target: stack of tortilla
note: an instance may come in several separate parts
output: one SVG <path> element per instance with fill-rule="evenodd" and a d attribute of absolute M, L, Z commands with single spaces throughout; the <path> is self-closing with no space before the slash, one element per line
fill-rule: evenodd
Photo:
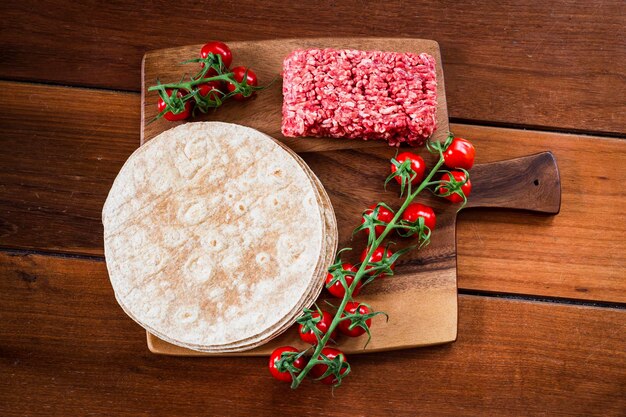
<path fill-rule="evenodd" d="M 210 122 L 184 124 L 164 132 L 134 152 L 122 168 L 112 187 L 103 209 L 105 255 L 110 278 L 117 300 L 126 313 L 143 327 L 165 341 L 198 351 L 219 353 L 249 350 L 267 342 L 288 328 L 303 310 L 314 302 L 321 291 L 326 270 L 333 260 L 337 244 L 337 226 L 330 200 L 319 180 L 297 155 L 270 137 L 253 129 L 233 124 Z"/>

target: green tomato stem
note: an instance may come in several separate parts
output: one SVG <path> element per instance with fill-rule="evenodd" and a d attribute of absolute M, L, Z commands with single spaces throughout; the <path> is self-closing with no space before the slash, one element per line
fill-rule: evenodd
<path fill-rule="evenodd" d="M 218 75 L 206 78 L 202 78 L 185 82 L 179 83 L 175 83 L 161 84 L 157 86 L 153 86 L 149 87 L 148 91 L 153 91 L 163 89 L 178 89 L 193 90 L 194 86 L 202 84 L 213 81 L 222 81 L 233 82 L 233 77 L 231 72 L 227 74 Z"/>
<path fill-rule="evenodd" d="M 352 299 L 352 295 L 355 289 L 365 274 L 366 268 L 368 262 L 363 262 L 359 268 L 351 285 L 347 288 L 341 303 L 326 333 L 316 346 L 311 359 L 298 375 L 293 388 L 296 388 L 303 380 L 313 366 L 324 362 L 317 360 L 322 350 L 328 342 L 331 335 L 338 325 L 341 320 L 341 316 L 348 302 Z M 412 193 L 409 192 L 404 202 L 393 218 L 387 225 L 382 233 L 374 242 L 370 247 L 365 259 L 369 260 L 373 253 L 380 245 L 384 239 L 394 227 L 408 206 L 427 186 L 431 185 L 430 181 L 444 162 L 442 151 L 439 151 L 440 157 L 438 162 L 431 170 L 428 175 L 420 184 L 416 190 Z"/>

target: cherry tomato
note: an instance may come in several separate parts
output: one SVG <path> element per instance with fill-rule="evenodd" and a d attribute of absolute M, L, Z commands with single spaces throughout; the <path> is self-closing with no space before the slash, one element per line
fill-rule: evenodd
<path fill-rule="evenodd" d="M 382 206 L 378 207 L 378 213 L 376 219 L 383 222 L 388 223 L 393 219 L 395 214 L 393 212 Z M 381 235 L 385 229 L 386 226 L 380 225 L 375 227 L 375 234 L 377 237 Z M 376 203 L 369 208 L 369 209 L 365 211 L 366 214 L 371 215 L 376 207 Z M 369 236 L 370 229 L 365 229 L 365 230 Z M 365 219 L 362 217 L 362 224 L 365 223 Z"/>
<path fill-rule="evenodd" d="M 360 336 L 366 332 L 364 328 L 356 325 L 353 329 L 349 329 L 352 322 L 348 319 L 339 322 L 338 327 L 339 331 L 343 334 L 350 337 L 356 337 Z M 349 314 L 355 314 L 358 308 L 359 314 L 364 315 L 370 312 L 366 305 L 358 305 L 361 303 L 355 302 L 348 302 L 344 310 L 346 312 Z M 371 325 L 371 319 L 367 319 L 366 324 L 369 328 Z M 342 317 L 346 317 L 346 314 L 342 312 Z"/>
<path fill-rule="evenodd" d="M 373 263 L 381 261 L 385 252 L 385 248 L 379 247 L 375 249 L 372 255 L 366 263 Z M 360 257 L 361 262 L 365 262 L 369 248 L 365 248 Z M 386 249 L 386 258 L 390 258 L 393 254 L 392 250 Z M 387 274 L 381 273 L 377 276 L 383 278 Z M 391 264 L 390 268 L 392 271 L 395 270 L 395 265 Z M 373 267 L 368 265 L 365 269 L 367 270 Z M 378 272 L 370 272 L 370 275 L 374 275 Z"/>
<path fill-rule="evenodd" d="M 344 353 L 338 349 L 330 348 L 322 348 L 321 354 L 325 355 L 328 359 L 332 360 L 339 356 L 341 359 L 341 361 L 347 363 L 347 359 Z M 322 376 L 328 369 L 328 365 L 322 364 L 318 364 L 313 366 L 309 372 L 309 375 L 314 378 L 318 378 Z M 334 385 L 338 381 L 335 375 L 331 374 L 320 380 L 321 383 L 328 385 Z M 347 370 L 347 368 L 342 368 L 339 374 L 343 375 Z M 320 359 L 322 358 L 320 355 Z"/>
<path fill-rule="evenodd" d="M 416 174 L 411 181 L 411 184 L 415 185 L 420 183 L 423 179 L 425 173 L 426 165 L 422 157 L 413 153 L 409 152 L 402 152 L 395 158 L 400 164 L 407 160 L 410 160 L 411 168 Z M 397 172 L 397 168 L 392 162 L 391 167 L 391 172 L 393 173 Z M 402 181 L 400 176 L 396 176 L 395 179 L 400 185 Z"/>
<path fill-rule="evenodd" d="M 246 75 L 247 84 L 253 86 L 257 86 L 258 82 L 256 74 L 252 70 L 242 66 L 231 69 L 233 70 L 235 81 L 242 82 L 247 70 L 247 77 Z M 236 94 L 232 98 L 238 101 L 243 101 L 253 96 L 254 96 L 254 92 L 250 97 L 246 97 L 241 94 Z M 237 86 L 231 83 L 227 83 L 227 88 L 230 93 L 235 90 Z"/>
<path fill-rule="evenodd" d="M 277 363 L 281 358 L 282 352 L 298 352 L 297 348 L 290 346 L 283 346 L 274 350 L 271 355 L 269 359 L 269 369 L 271 374 L 275 379 L 286 382 L 292 382 L 292 378 L 291 374 L 287 371 L 282 372 L 278 370 Z M 303 369 L 306 365 L 305 357 L 300 357 L 293 362 L 294 366 L 299 369 Z"/>
<path fill-rule="evenodd" d="M 416 223 L 420 217 L 424 218 L 424 224 L 432 231 L 434 230 L 436 223 L 436 217 L 434 212 L 432 208 L 428 206 L 418 203 L 410 203 L 406 208 L 402 215 L 402 219 L 408 222 L 412 223 Z"/>
<path fill-rule="evenodd" d="M 184 106 L 184 110 L 182 112 L 175 114 L 169 111 L 164 114 L 165 119 L 172 121 L 178 121 L 187 119 L 190 116 L 192 107 L 192 101 L 187 101 Z M 160 96 L 157 103 L 159 113 L 167 108 L 166 104 Z M 186 93 L 184 91 L 178 90 L 177 93 L 177 97 L 179 98 L 183 97 Z M 171 98 L 172 90 L 166 88 L 166 94 Z"/>
<path fill-rule="evenodd" d="M 467 170 L 471 169 L 474 163 L 475 153 L 475 148 L 470 142 L 462 138 L 454 138 L 450 145 L 443 154 L 445 165 L 451 169 L 462 168 Z"/>
<path fill-rule="evenodd" d="M 211 81 L 206 83 L 198 85 L 199 94 L 203 97 L 207 97 L 207 95 L 211 94 L 210 98 L 214 98 L 216 96 L 221 96 L 224 94 L 221 90 L 222 84 L 218 81 Z"/>
<path fill-rule="evenodd" d="M 201 49 L 200 54 L 201 58 L 207 58 L 210 52 L 211 53 L 221 56 L 224 67 L 228 68 L 232 62 L 232 53 L 229 47 L 224 43 L 217 41 L 213 41 L 204 45 Z M 201 63 L 201 66 L 204 67 L 204 63 Z"/>
<path fill-rule="evenodd" d="M 460 182 L 465 180 L 466 176 L 464 172 L 460 171 L 451 171 L 453 177 L 456 181 Z M 461 188 L 466 198 L 470 195 L 472 187 L 470 180 L 468 179 L 467 181 Z M 459 203 L 463 201 L 463 199 L 458 193 L 454 193 L 450 195 L 443 198 L 445 198 L 454 203 Z M 448 190 L 445 186 L 439 189 L 439 194 L 444 194 L 448 192 Z M 450 181 L 450 175 L 446 173 L 442 177 L 442 181 Z"/>
<path fill-rule="evenodd" d="M 322 316 L 320 321 L 316 325 L 317 329 L 321 331 L 320 337 L 323 337 L 327 332 L 333 320 L 333 316 L 329 313 L 325 311 L 322 311 Z M 305 329 L 301 323 L 298 327 L 298 333 L 300 337 L 304 342 L 309 343 L 313 345 L 317 345 L 317 339 L 315 334 L 312 329 Z M 310 313 L 313 318 L 317 318 L 321 315 L 317 312 Z M 336 335 L 336 330 L 331 335 L 331 339 L 334 339 Z"/>
<path fill-rule="evenodd" d="M 337 280 L 334 284 L 329 287 L 326 287 L 329 292 L 334 296 L 338 298 L 343 298 L 345 294 L 345 289 L 341 282 L 342 281 Z M 348 263 L 342 263 L 342 269 L 346 271 L 357 272 L 357 268 L 355 268 L 352 264 Z M 351 285 L 355 277 L 351 275 L 346 275 L 345 277 L 346 283 L 349 287 Z M 353 292 L 353 296 L 358 295 L 362 286 L 360 281 L 355 288 Z M 332 281 L 334 277 L 331 273 L 328 273 L 325 281 L 327 285 Z"/>

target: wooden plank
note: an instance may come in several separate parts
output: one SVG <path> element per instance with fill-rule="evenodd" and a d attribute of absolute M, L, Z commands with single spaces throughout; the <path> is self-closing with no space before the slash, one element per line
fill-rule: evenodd
<path fill-rule="evenodd" d="M 478 210 L 461 213 L 457 233 L 459 287 L 469 289 L 620 302 L 626 302 L 626 282 L 622 279 L 624 272 L 626 221 L 622 208 L 626 203 L 626 197 L 619 192 L 625 172 L 626 142 L 616 139 L 452 124 L 452 130 L 473 140 L 478 148 L 477 162 L 482 163 L 512 158 L 552 149 L 560 168 L 563 191 L 562 212 L 554 218 L 529 213 L 491 210 Z M 114 177 L 128 155 L 139 145 L 139 95 L 1 82 L 6 109 L 0 116 L 3 134 L 0 138 L 0 245 L 6 247 L 102 255 L 101 207 Z M 61 115 L 52 102 L 64 102 L 64 109 Z"/>
<path fill-rule="evenodd" d="M 516 154 L 538 152 L 549 148 L 553 151 L 559 167 L 562 190 L 561 210 L 558 216 L 544 216 L 525 212 L 494 210 L 468 210 L 459 215 L 457 227 L 457 258 L 459 286 L 466 289 L 531 294 L 558 294 L 563 297 L 622 302 L 626 302 L 624 254 L 626 250 L 626 215 L 622 208 L 626 206 L 626 195 L 621 191 L 620 178 L 626 177 L 626 140 L 608 140 L 585 136 L 464 126 L 451 126 L 458 133 L 475 140 L 477 148 L 477 162 L 500 160 Z"/>
<path fill-rule="evenodd" d="M 0 116 L 2 131 L 0 138 L 0 244 L 5 246 L 87 254 L 102 254 L 102 237 L 101 210 L 108 191 L 123 162 L 138 145 L 139 96 L 135 94 L 104 92 L 100 91 L 2 82 L 0 96 L 7 109 Z"/>
<path fill-rule="evenodd" d="M 297 4 L 280 2 L 260 3 L 252 0 L 199 2 L 182 0 L 174 4 L 157 1 L 137 7 L 135 3 L 116 4 L 91 1 L 74 2 L 52 1 L 43 6 L 32 0 L 0 3 L 0 14 L 4 17 L 1 44 L 0 77 L 17 80 L 36 80 L 67 84 L 140 90 L 140 59 L 147 50 L 200 43 L 213 39 L 231 41 L 307 37 L 391 36 L 435 39 L 441 44 L 446 74 L 451 117 L 459 119 L 624 133 L 626 129 L 626 78 L 622 75 L 626 62 L 626 44 L 622 29 L 626 24 L 626 4 L 620 0 L 609 0 L 591 4 L 584 0 L 561 2 L 502 0 L 496 8 L 489 2 L 401 1 L 364 3 L 354 0 L 329 4 L 319 1 Z M 354 18 L 366 14 L 367 20 Z"/>
<path fill-rule="evenodd" d="M 316 39 L 302 39 L 235 42 L 230 44 L 233 55 L 239 57 L 242 63 L 254 66 L 261 84 L 268 83 L 282 71 L 284 57 L 294 50 L 312 48 L 323 48 L 373 50 L 385 49 L 394 52 L 429 53 L 436 61 L 437 95 L 436 121 L 437 129 L 432 136 L 434 140 L 444 141 L 449 130 L 449 122 L 444 80 L 439 46 L 435 41 L 422 39 L 365 38 L 318 38 Z M 313 140 L 303 140 L 303 138 L 289 138 L 282 135 L 281 128 L 283 98 L 282 93 L 282 82 L 278 80 L 258 94 L 256 98 L 244 104 L 235 102 L 227 103 L 218 111 L 203 115 L 202 120 L 242 123 L 261 131 L 281 141 L 297 152 L 322 151 L 346 147 L 381 146 L 375 141 L 350 141 L 327 138 L 317 138 Z M 142 64 L 142 99 L 141 142 L 146 142 L 165 130 L 171 128 L 174 124 L 164 119 L 154 120 L 158 113 L 157 104 L 159 97 L 157 92 L 148 90 L 159 77 L 164 84 L 168 80 L 179 80 L 181 68 L 179 63 L 192 56 L 203 46 L 199 45 L 156 50 L 145 54 Z"/>
<path fill-rule="evenodd" d="M 459 339 L 452 345 L 350 357 L 355 374 L 333 395 L 328 387 L 306 382 L 297 393 L 270 378 L 264 358 L 186 358 L 155 356 L 147 352 L 143 330 L 129 319 L 116 304 L 103 263 L 77 259 L 0 253 L 0 383 L 0 414 L 7 416 L 38 415 L 193 415 L 200 410 L 207 415 L 395 415 L 399 416 L 428 415 L 592 415 L 617 416 L 626 413 L 626 310 L 621 310 L 470 296 L 460 296 Z"/>

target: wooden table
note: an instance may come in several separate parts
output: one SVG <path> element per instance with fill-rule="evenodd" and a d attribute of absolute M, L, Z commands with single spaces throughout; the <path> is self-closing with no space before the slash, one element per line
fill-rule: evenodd
<path fill-rule="evenodd" d="M 626 3 L 619 0 L 596 2 L 573 0 L 559 4 L 538 0 L 457 3 L 452 1 L 376 2 L 304 2 L 298 7 L 287 2 L 130 2 L 39 2 L 26 0 L 1 3 L 0 62 L 1 94 L 0 145 L 0 416 L 44 415 L 331 415 L 335 416 L 494 415 L 626 415 L 626 230 L 624 182 L 626 175 L 626 36 Z M 462 213 L 458 226 L 459 336 L 455 344 L 351 358 L 355 373 L 333 395 L 326 386 L 307 384 L 296 392 L 271 380 L 263 358 L 198 359 L 155 356 L 147 351 L 144 331 L 124 314 L 113 297 L 102 254 L 101 208 L 112 181 L 125 159 L 139 144 L 140 59 L 146 50 L 213 39 L 236 40 L 296 37 L 361 35 L 433 38 L 441 43 L 453 132 L 474 140 L 481 151 L 478 162 L 488 162 L 552 149 L 561 169 L 563 192 L 562 213 L 556 217 L 493 210 Z"/>

